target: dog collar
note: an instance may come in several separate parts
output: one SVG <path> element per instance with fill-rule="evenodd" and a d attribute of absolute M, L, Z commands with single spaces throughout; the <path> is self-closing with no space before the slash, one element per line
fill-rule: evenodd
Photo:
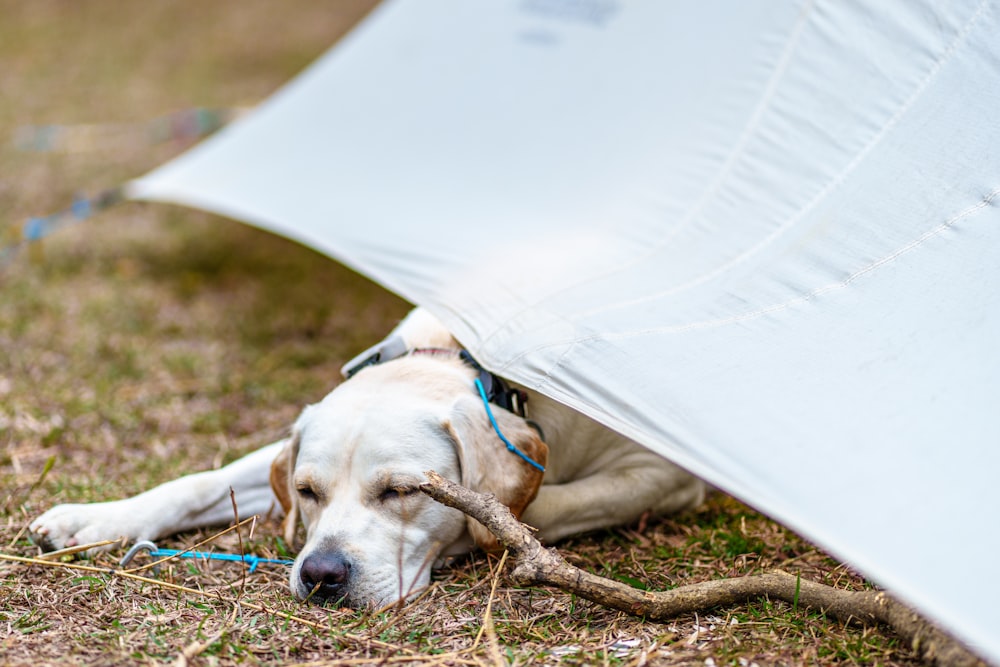
<path fill-rule="evenodd" d="M 392 336 L 361 353 L 342 367 L 341 372 L 345 379 L 349 379 L 364 368 L 384 363 L 404 356 L 417 355 L 457 357 L 478 372 L 480 381 L 486 394 L 488 401 L 525 419 L 527 395 L 523 390 L 512 388 L 502 379 L 482 367 L 467 350 L 448 348 L 407 348 L 405 341 L 400 336 Z"/>
<path fill-rule="evenodd" d="M 408 348 L 401 336 L 391 336 L 381 342 L 359 354 L 342 367 L 341 372 L 345 379 L 349 379 L 365 367 L 377 365 L 409 355 L 420 355 L 457 357 L 478 372 L 478 381 L 488 402 L 503 408 L 525 419 L 529 425 L 538 432 L 540 438 L 545 441 L 544 434 L 540 426 L 526 417 L 526 405 L 528 398 L 526 391 L 510 387 L 506 381 L 482 367 L 467 350 L 450 348 Z"/>
<path fill-rule="evenodd" d="M 525 419 L 528 425 L 538 432 L 540 438 L 544 443 L 544 435 L 540 427 L 534 422 L 526 418 L 525 409 L 527 394 L 522 390 L 512 388 L 502 379 L 486 370 L 464 349 L 440 348 L 407 348 L 404 340 L 398 336 L 392 336 L 363 352 L 347 363 L 341 370 L 342 375 L 348 380 L 364 368 L 380 364 L 409 355 L 421 355 L 457 357 L 479 373 L 473 384 L 483 402 L 489 420 L 494 430 L 507 449 L 521 458 L 527 463 L 543 472 L 545 468 L 516 447 L 501 431 L 490 407 L 491 403 L 503 408 Z"/>

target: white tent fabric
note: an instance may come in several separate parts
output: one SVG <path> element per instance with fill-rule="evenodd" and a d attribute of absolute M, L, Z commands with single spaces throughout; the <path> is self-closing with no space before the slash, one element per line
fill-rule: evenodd
<path fill-rule="evenodd" d="M 1000 509 L 1000 107 L 1000 3 L 986 0 L 847 2 L 715 0 L 695 3 L 607 0 L 394 0 L 378 8 L 360 27 L 250 117 L 130 186 L 133 198 L 178 202 L 222 213 L 296 239 L 348 264 L 443 318 L 484 365 L 566 403 L 641 442 L 810 537 L 941 622 L 988 656 L 1000 661 L 1000 611 L 990 565 L 1000 551 L 996 514 Z"/>

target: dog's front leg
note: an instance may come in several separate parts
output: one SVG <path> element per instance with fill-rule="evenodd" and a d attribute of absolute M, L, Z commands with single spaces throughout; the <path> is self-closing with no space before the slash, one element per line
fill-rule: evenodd
<path fill-rule="evenodd" d="M 234 517 L 229 488 L 234 491 L 241 518 L 274 510 L 280 515 L 281 509 L 272 492 L 269 480 L 271 462 L 284 445 L 283 441 L 262 448 L 220 469 L 193 474 L 166 483 L 131 498 L 101 503 L 59 505 L 42 514 L 30 526 L 33 539 L 47 549 L 57 549 L 106 540 L 124 538 L 129 541 L 147 539 L 152 540 L 181 531 L 224 523 Z"/>
<path fill-rule="evenodd" d="M 522 521 L 538 529 L 538 538 L 545 543 L 551 543 L 573 535 L 635 522 L 646 512 L 661 515 L 688 509 L 701 503 L 705 493 L 704 484 L 696 478 L 651 453 L 648 457 L 626 457 L 625 462 L 570 482 L 541 486 L 535 499 L 522 516 Z"/>

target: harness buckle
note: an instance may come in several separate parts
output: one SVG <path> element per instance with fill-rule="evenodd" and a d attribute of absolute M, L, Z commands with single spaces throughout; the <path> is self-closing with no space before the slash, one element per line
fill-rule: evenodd
<path fill-rule="evenodd" d="M 509 387 L 504 380 L 482 367 L 467 350 L 463 349 L 459 354 L 460 359 L 479 372 L 479 379 L 485 391 L 488 401 L 526 419 L 526 404 L 529 397 L 525 391 Z"/>
<path fill-rule="evenodd" d="M 399 336 L 392 336 L 364 351 L 346 363 L 341 370 L 341 375 L 348 380 L 365 367 L 377 365 L 403 356 L 408 352 L 405 340 Z"/>

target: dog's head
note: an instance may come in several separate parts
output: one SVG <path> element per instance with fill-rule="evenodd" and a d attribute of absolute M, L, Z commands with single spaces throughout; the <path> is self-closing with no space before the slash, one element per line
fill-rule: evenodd
<path fill-rule="evenodd" d="M 306 541 L 291 571 L 291 587 L 296 596 L 317 601 L 329 600 L 357 607 L 388 604 L 413 595 L 428 584 L 432 563 L 445 553 L 460 551 L 473 542 L 488 549 L 497 547 L 493 538 L 481 525 L 456 510 L 442 506 L 418 491 L 428 469 L 475 490 L 494 494 L 518 516 L 534 498 L 543 474 L 510 452 L 496 436 L 473 386 L 474 371 L 458 360 L 408 357 L 365 369 L 302 413 L 286 446 L 272 468 L 272 485 L 286 512 L 286 541 L 293 542 L 298 517 L 305 524 Z M 493 411 L 506 438 L 544 466 L 548 449 L 524 420 L 498 408 Z"/>

